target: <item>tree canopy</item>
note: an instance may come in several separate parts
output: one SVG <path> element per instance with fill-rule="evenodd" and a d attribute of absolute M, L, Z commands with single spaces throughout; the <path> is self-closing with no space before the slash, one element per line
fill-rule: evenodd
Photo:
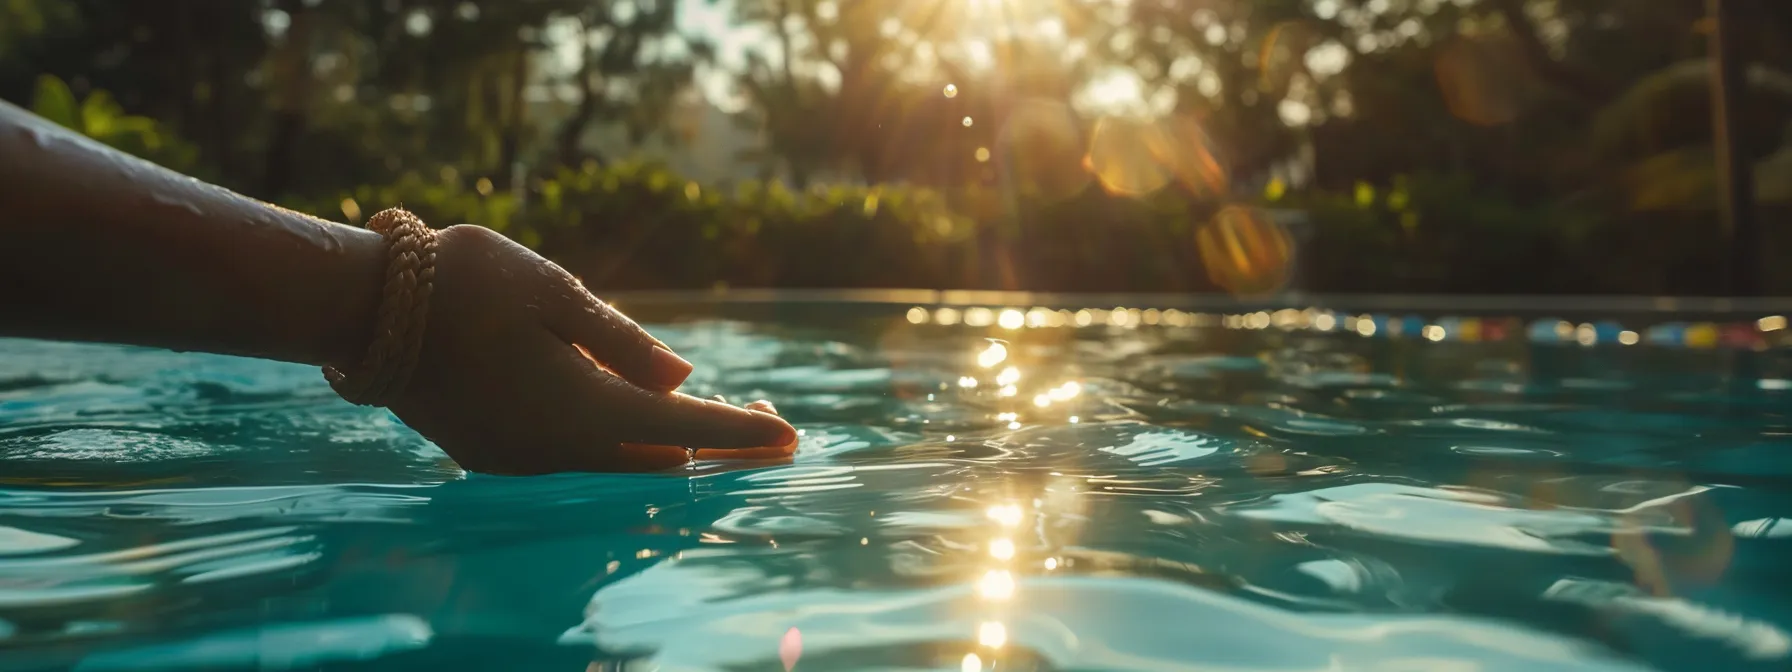
<path fill-rule="evenodd" d="M 1715 203 L 1708 26 L 1702 0 L 433 0 L 256 0 L 247 2 L 74 0 L 0 0 L 0 95 L 103 140 L 264 199 L 318 201 L 398 184 L 451 184 L 485 197 L 513 190 L 540 200 L 545 179 L 615 162 L 643 143 L 703 145 L 709 117 L 724 116 L 752 143 L 734 160 L 751 167 L 736 178 L 780 177 L 798 189 L 843 182 L 939 189 L 954 213 L 1026 235 L 1028 217 L 1089 192 L 1142 204 L 1168 197 L 1203 226 L 1235 204 L 1379 203 L 1400 193 L 1401 214 L 1358 235 L 1445 260 L 1456 234 L 1500 213 L 1576 213 L 1547 234 L 1566 240 L 1632 224 L 1649 226 L 1640 260 L 1670 254 L 1674 232 L 1710 219 Z M 1792 101 L 1792 3 L 1753 2 L 1741 36 L 1749 74 L 1742 135 L 1761 183 L 1762 208 L 1781 208 L 1792 191 L 1792 146 L 1786 143 Z M 1513 214 L 1520 229 L 1551 217 Z"/>

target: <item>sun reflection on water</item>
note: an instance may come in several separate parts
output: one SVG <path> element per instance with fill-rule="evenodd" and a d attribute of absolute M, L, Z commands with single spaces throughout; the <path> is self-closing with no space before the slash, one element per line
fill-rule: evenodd
<path fill-rule="evenodd" d="M 1006 561 L 1012 559 L 1015 554 L 1015 545 L 1012 540 L 1005 538 L 998 538 L 991 542 L 988 550 L 991 557 L 997 560 Z"/>
<path fill-rule="evenodd" d="M 986 512 L 987 516 L 991 519 L 1006 527 L 1017 527 L 1023 519 L 1023 510 L 1016 504 L 1005 504 L 990 507 Z"/>
<path fill-rule="evenodd" d="M 987 348 L 977 355 L 978 366 L 982 368 L 991 368 L 1001 363 L 1007 359 L 1008 355 L 1007 347 L 1003 343 L 996 341 L 992 341 Z"/>
<path fill-rule="evenodd" d="M 1013 309 L 1006 309 L 1001 312 L 997 320 L 998 326 L 1004 329 L 1013 330 L 1022 328 L 1026 322 L 1026 318 L 1024 314 L 1017 310 Z"/>
<path fill-rule="evenodd" d="M 1006 627 L 1000 622 L 991 621 L 979 625 L 978 640 L 980 645 L 993 649 L 1000 649 L 1006 644 L 1007 638 Z"/>
<path fill-rule="evenodd" d="M 984 599 L 992 601 L 1005 601 L 1011 599 L 1015 591 L 1015 580 L 1011 572 L 1007 570 L 988 570 L 978 584 L 978 592 Z"/>

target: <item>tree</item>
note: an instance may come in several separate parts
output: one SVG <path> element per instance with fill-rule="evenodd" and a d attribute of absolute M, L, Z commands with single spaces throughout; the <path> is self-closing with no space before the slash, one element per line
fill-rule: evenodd
<path fill-rule="evenodd" d="M 677 4 L 671 0 L 644 0 L 630 4 L 588 3 L 569 18 L 581 46 L 578 65 L 571 78 L 578 102 L 556 132 L 558 161 L 564 166 L 578 165 L 589 152 L 581 142 L 594 120 L 621 120 L 635 142 L 662 129 L 676 97 L 690 85 L 696 63 L 710 59 L 712 50 L 705 41 L 677 34 Z"/>

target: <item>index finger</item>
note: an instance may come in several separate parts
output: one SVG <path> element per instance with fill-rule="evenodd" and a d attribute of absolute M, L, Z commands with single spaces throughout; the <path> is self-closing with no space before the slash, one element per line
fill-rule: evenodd
<path fill-rule="evenodd" d="M 683 383 L 693 370 L 692 365 L 622 312 L 592 294 L 575 278 L 567 277 L 569 284 L 564 299 L 548 310 L 546 323 L 566 342 L 579 346 L 595 361 L 639 386 L 659 390 L 673 390 Z"/>
<path fill-rule="evenodd" d="M 679 393 L 648 390 L 628 384 L 601 372 L 594 372 L 590 380 L 600 388 L 593 391 L 599 403 L 615 412 L 606 433 L 613 435 L 619 442 L 679 446 L 696 449 L 739 449 L 789 445 L 797 441 L 796 429 L 777 415 L 702 399 Z"/>

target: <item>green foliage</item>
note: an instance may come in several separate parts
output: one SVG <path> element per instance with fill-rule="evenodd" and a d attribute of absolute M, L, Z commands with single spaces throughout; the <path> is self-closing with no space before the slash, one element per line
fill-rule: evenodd
<path fill-rule="evenodd" d="M 344 200 L 365 211 L 401 204 L 437 226 L 465 223 L 487 226 L 538 250 L 604 289 L 703 289 L 711 286 L 1025 288 L 1041 291 L 1217 291 L 1196 248 L 1196 231 L 1213 220 L 1220 206 L 1169 189 L 1145 198 L 1113 197 L 1094 186 L 1070 197 L 1006 197 L 994 188 L 972 187 L 948 193 L 916 187 L 844 186 L 793 190 L 780 182 L 747 182 L 727 190 L 698 185 L 654 163 L 621 162 L 564 170 L 531 184 L 521 205 L 510 191 L 480 192 L 478 180 L 408 174 L 390 185 L 361 188 L 326 201 L 294 204 L 295 208 L 342 221 Z M 1640 287 L 1669 291 L 1701 282 L 1699 273 L 1664 279 L 1660 271 L 1717 253 L 1687 218 L 1618 219 L 1572 205 L 1521 206 L 1479 187 L 1470 174 L 1400 176 L 1383 185 L 1366 183 L 1346 191 L 1290 191 L 1257 210 L 1264 221 L 1295 216 L 1294 235 L 1302 240 L 1296 275 L 1301 286 L 1336 291 L 1557 292 L 1566 289 L 1595 292 Z M 988 197 L 1003 197 L 999 210 L 966 216 Z M 1623 259 L 1611 259 L 1614 246 L 1624 249 Z"/>
<path fill-rule="evenodd" d="M 1580 287 L 1584 291 L 1595 291 L 1585 258 L 1594 232 L 1605 221 L 1584 210 L 1562 205 L 1522 206 L 1480 187 L 1469 174 L 1397 176 L 1389 185 L 1360 184 L 1350 193 L 1309 192 L 1289 197 L 1277 205 L 1304 212 L 1312 229 L 1302 270 L 1305 283 L 1332 291 L 1552 292 L 1561 287 Z"/>
<path fill-rule="evenodd" d="M 52 28 L 69 21 L 74 12 L 67 3 L 55 0 L 0 0 L 0 56 L 23 40 L 39 35 Z"/>
<path fill-rule="evenodd" d="M 1081 291 L 1213 291 L 1197 242 L 1226 201 L 1249 193 L 1282 219 L 1302 219 L 1301 288 L 1316 291 L 1705 291 L 1692 281 L 1711 265 L 1716 214 L 1701 3 L 1632 0 L 1316 3 L 1310 0 L 1014 2 L 887 0 L 739 0 L 726 4 L 738 25 L 764 35 L 739 56 L 720 58 L 680 18 L 689 2 L 437 0 L 401 2 L 108 2 L 101 0 L 0 0 L 0 98 L 32 101 L 39 113 L 125 151 L 332 218 L 353 220 L 400 203 L 438 224 L 468 222 L 497 229 L 615 287 L 794 286 L 924 286 Z M 1078 171 L 1105 110 L 1080 104 L 1078 94 L 1119 68 L 1137 75 L 1145 95 L 1199 135 L 1199 153 L 1223 175 L 1194 194 L 1178 185 L 1141 197 L 1110 197 Z M 730 79 L 747 110 L 734 119 L 762 145 L 742 152 L 770 182 L 699 186 L 650 163 L 605 163 L 648 137 L 704 142 L 710 119 L 681 105 L 700 67 Z M 1751 100 L 1743 124 L 1768 208 L 1792 201 L 1792 146 L 1782 143 L 1792 99 L 1792 49 L 1784 48 L 1792 3 L 1751 3 Z M 832 180 L 911 186 L 824 186 Z"/>
<path fill-rule="evenodd" d="M 196 149 L 180 140 L 155 120 L 147 117 L 126 114 L 107 91 L 94 91 L 79 101 L 66 83 L 53 75 L 43 75 L 39 79 L 31 110 L 39 116 L 117 149 L 176 170 L 186 170 L 196 163 Z"/>

